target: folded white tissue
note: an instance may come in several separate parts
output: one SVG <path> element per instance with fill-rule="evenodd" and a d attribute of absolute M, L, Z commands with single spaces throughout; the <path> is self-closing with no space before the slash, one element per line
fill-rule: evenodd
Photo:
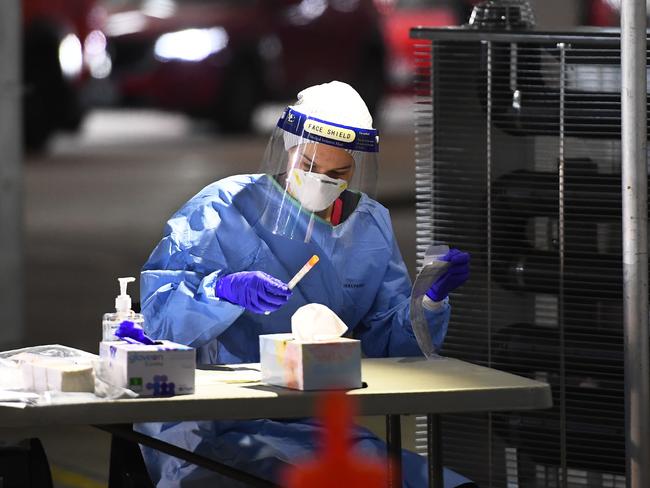
<path fill-rule="evenodd" d="M 300 307 L 294 314 L 291 319 L 292 334 L 294 339 L 303 342 L 314 342 L 335 340 L 343 335 L 348 329 L 344 322 L 330 309 L 324 305 L 316 303 L 312 303 Z"/>
<path fill-rule="evenodd" d="M 361 361 L 360 341 L 341 337 L 348 329 L 344 322 L 330 309 L 324 305 L 314 303 L 303 306 L 294 313 L 291 320 L 292 333 L 260 335 L 260 356 L 262 381 L 269 384 L 304 390 L 337 389 L 361 388 Z"/>

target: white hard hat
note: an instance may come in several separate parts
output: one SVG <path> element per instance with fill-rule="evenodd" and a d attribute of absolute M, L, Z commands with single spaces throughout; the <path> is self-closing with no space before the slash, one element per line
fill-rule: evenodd
<path fill-rule="evenodd" d="M 307 116 L 316 118 L 342 125 L 350 126 L 362 129 L 372 129 L 373 119 L 364 101 L 357 91 L 348 84 L 338 81 L 333 81 L 328 83 L 313 86 L 305 89 L 298 93 L 297 101 L 291 108 Z"/>
<path fill-rule="evenodd" d="M 363 129 L 373 129 L 373 119 L 363 99 L 353 87 L 346 83 L 338 81 L 331 82 L 309 87 L 299 92 L 297 98 L 297 103 L 288 107 L 309 117 L 313 117 L 328 122 Z M 298 144 L 300 140 L 298 136 L 285 132 L 284 139 L 286 150 Z M 357 160 L 357 151 L 347 151 Z"/>

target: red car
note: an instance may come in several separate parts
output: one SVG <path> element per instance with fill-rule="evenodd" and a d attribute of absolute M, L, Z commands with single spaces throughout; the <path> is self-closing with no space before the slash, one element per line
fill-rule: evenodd
<path fill-rule="evenodd" d="M 110 68 L 105 49 L 105 39 L 101 30 L 104 19 L 103 11 L 96 0 L 22 0 L 23 29 L 23 71 L 24 93 L 23 101 L 24 121 L 24 136 L 27 147 L 37 149 L 43 146 L 53 132 L 58 129 L 75 129 L 81 120 L 83 110 L 80 95 L 84 83 L 92 75 L 99 77 L 108 75 Z"/>
<path fill-rule="evenodd" d="M 253 111 L 262 102 L 272 100 L 292 100 L 299 90 L 313 84 L 336 79 L 349 82 L 359 90 L 371 107 L 376 105 L 384 91 L 384 48 L 379 15 L 372 0 L 132 0 L 112 9 L 106 27 L 113 67 L 111 80 L 122 104 L 143 104 L 213 118 L 225 131 L 240 132 L 249 130 Z"/>
<path fill-rule="evenodd" d="M 382 29 L 387 48 L 388 86 L 392 92 L 407 92 L 412 89 L 415 70 L 415 60 L 414 53 L 416 41 L 409 38 L 410 28 L 417 26 L 437 27 L 446 26 L 453 26 L 466 21 L 466 19 L 460 19 L 458 3 L 447 0 L 375 0 L 379 10 L 382 14 Z"/>
<path fill-rule="evenodd" d="M 589 4 L 585 21 L 586 25 L 613 27 L 618 27 L 620 24 L 619 14 L 620 8 L 620 0 L 589 0 Z"/>

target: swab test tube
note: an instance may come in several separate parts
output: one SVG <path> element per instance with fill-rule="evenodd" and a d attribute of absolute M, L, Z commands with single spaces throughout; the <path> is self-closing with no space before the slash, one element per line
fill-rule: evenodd
<path fill-rule="evenodd" d="M 319 260 L 319 258 L 317 255 L 313 255 L 309 260 L 288 283 L 288 287 L 291 291 L 298 283 L 313 267 Z M 263 315 L 268 315 L 271 313 L 267 310 Z"/>
<path fill-rule="evenodd" d="M 318 255 L 313 255 L 309 260 L 296 274 L 293 278 L 289 281 L 288 286 L 289 289 L 293 289 L 304 276 L 318 263 L 319 259 Z"/>

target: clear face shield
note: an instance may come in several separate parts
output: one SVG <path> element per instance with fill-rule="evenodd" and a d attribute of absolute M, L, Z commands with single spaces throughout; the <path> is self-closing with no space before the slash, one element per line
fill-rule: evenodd
<path fill-rule="evenodd" d="M 374 197 L 377 178 L 378 135 L 376 129 L 365 129 L 345 126 L 306 116 L 288 107 L 278 122 L 269 142 L 261 172 L 268 176 L 263 180 L 266 187 L 266 202 L 260 223 L 272 233 L 309 243 L 314 235 L 331 235 L 341 231 L 341 227 L 363 198 Z"/>

